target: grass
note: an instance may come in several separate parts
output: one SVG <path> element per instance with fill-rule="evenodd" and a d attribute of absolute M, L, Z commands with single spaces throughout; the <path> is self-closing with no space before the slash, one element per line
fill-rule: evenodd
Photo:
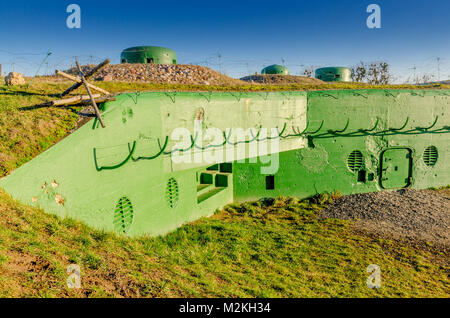
<path fill-rule="evenodd" d="M 403 84 L 379 85 L 374 85 L 363 83 L 350 83 L 338 82 L 323 84 L 279 84 L 275 85 L 263 84 L 231 85 L 215 85 L 171 84 L 142 83 L 122 82 L 96 82 L 95 85 L 114 93 L 136 91 L 165 91 L 169 90 L 184 91 L 280 91 L 295 90 L 300 91 L 323 90 L 346 89 L 431 89 L 450 89 L 450 85 L 444 84 L 417 85 Z M 43 77 L 35 81 L 31 88 L 42 89 L 46 91 L 51 91 L 53 86 L 58 86 L 62 85 L 66 88 L 70 86 L 71 82 L 56 82 L 53 77 L 47 78 Z"/>
<path fill-rule="evenodd" d="M 339 220 L 326 220 L 317 218 L 317 213 L 331 199 L 299 201 L 290 197 L 228 206 L 211 217 L 191 223 L 164 237 L 131 239 L 95 230 L 71 219 L 60 219 L 36 209 L 19 204 L 0 191 L 0 297 L 273 297 L 448 297 L 450 291 L 449 268 L 445 261 L 445 255 L 433 254 L 384 239 L 371 238 L 355 231 L 351 222 Z M 371 289 L 366 286 L 368 264 L 376 264 L 381 267 L 382 285 L 380 289 Z M 67 289 L 67 268 L 72 263 L 81 267 L 81 290 Z"/>
<path fill-rule="evenodd" d="M 242 204 L 233 204 L 218 212 L 215 216 L 186 225 L 165 237 L 132 239 L 94 230 L 74 220 L 58 218 L 14 201 L 0 189 L 0 297 L 279 297 L 447 297 L 450 293 L 449 268 L 444 255 L 419 250 L 400 243 L 368 236 L 355 231 L 351 222 L 346 221 L 317 219 L 317 212 L 329 202 L 330 198 L 323 197 L 319 200 L 300 201 L 288 198 Z M 30 88 L 0 86 L 0 177 L 33 158 L 68 134 L 77 121 L 76 108 L 44 108 L 25 110 L 21 108 L 54 99 L 56 94 L 67 88 L 71 83 L 36 80 Z M 217 87 L 123 83 L 97 83 L 112 92 L 161 90 L 284 90 L 372 88 L 366 85 L 349 84 L 273 86 Z M 366 287 L 366 269 L 369 264 L 378 264 L 382 271 L 382 288 L 377 290 Z M 72 290 L 66 287 L 67 268 L 71 263 L 81 266 L 82 290 Z M 395 86 L 395 88 L 415 88 L 411 86 Z"/>
<path fill-rule="evenodd" d="M 56 87 L 50 92 L 45 93 L 39 90 L 32 88 L 27 91 L 25 87 L 14 87 L 0 86 L 0 177 L 4 176 L 17 167 L 28 161 L 67 135 L 68 131 L 73 128 L 78 116 L 69 109 L 43 108 L 26 111 L 19 109 L 22 107 L 37 104 L 55 98 L 50 95 L 63 86 Z"/>

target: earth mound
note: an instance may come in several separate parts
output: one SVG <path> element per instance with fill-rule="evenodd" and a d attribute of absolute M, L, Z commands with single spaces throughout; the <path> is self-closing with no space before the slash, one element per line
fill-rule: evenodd
<path fill-rule="evenodd" d="M 247 83 L 227 76 L 206 67 L 195 65 L 174 65 L 152 64 L 111 64 L 107 65 L 94 75 L 94 79 L 100 81 L 135 82 L 166 84 L 180 84 L 224 86 L 243 85 Z M 96 65 L 86 65 L 81 67 L 84 73 L 89 72 Z M 65 72 L 74 75 L 78 75 L 78 71 L 75 67 Z"/>

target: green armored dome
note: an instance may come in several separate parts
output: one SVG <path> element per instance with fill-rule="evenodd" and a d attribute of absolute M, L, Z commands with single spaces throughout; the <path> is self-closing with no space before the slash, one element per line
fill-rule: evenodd
<path fill-rule="evenodd" d="M 349 68 L 345 67 L 326 67 L 322 68 L 316 69 L 315 76 L 318 79 L 328 82 L 338 81 L 341 82 L 351 82 L 351 71 Z"/>
<path fill-rule="evenodd" d="M 166 48 L 154 46 L 139 46 L 125 49 L 121 54 L 121 63 L 137 63 L 160 64 L 177 64 L 177 55 L 173 50 Z"/>
<path fill-rule="evenodd" d="M 284 75 L 288 75 L 290 74 L 289 69 L 284 66 L 274 64 L 266 67 L 261 71 L 261 74 L 271 74 Z"/>

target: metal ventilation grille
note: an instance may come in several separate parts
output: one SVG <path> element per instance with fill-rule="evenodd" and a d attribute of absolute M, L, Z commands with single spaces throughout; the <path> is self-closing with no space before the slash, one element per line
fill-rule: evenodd
<path fill-rule="evenodd" d="M 423 155 L 423 160 L 426 165 L 431 167 L 435 165 L 438 159 L 438 151 L 436 147 L 434 146 L 430 146 L 426 148 Z"/>
<path fill-rule="evenodd" d="M 353 172 L 358 172 L 362 168 L 364 163 L 364 159 L 362 153 L 360 152 L 361 151 L 355 150 L 351 152 L 347 160 L 347 165 L 349 169 Z"/>
<path fill-rule="evenodd" d="M 166 199 L 168 204 L 170 208 L 175 208 L 178 202 L 179 198 L 179 192 L 178 185 L 177 181 L 173 178 L 170 178 L 167 184 L 166 191 Z"/>
<path fill-rule="evenodd" d="M 131 201 L 126 197 L 122 197 L 118 202 L 115 208 L 114 221 L 114 225 L 116 232 L 127 233 L 131 226 L 133 219 L 133 207 Z"/>

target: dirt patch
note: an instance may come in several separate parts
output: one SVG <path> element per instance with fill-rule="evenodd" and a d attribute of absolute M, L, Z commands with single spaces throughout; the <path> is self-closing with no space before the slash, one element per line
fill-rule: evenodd
<path fill-rule="evenodd" d="M 286 75 L 252 75 L 241 78 L 242 81 L 248 82 L 256 84 L 280 85 L 293 84 L 326 84 L 324 81 L 314 78 L 302 76 Z"/>
<path fill-rule="evenodd" d="M 54 269 L 53 265 L 48 261 L 39 256 L 30 255 L 26 253 L 23 253 L 15 251 L 9 251 L 7 254 L 8 260 L 5 265 L 6 270 L 12 273 L 18 274 L 22 274 L 28 272 L 39 273 L 49 271 Z"/>
<path fill-rule="evenodd" d="M 355 220 L 356 227 L 362 230 L 378 234 L 383 237 L 409 241 L 415 244 L 433 245 L 448 251 L 450 247 L 450 198 L 444 194 L 433 190 L 419 190 L 404 189 L 404 190 L 359 194 L 345 196 L 338 199 L 332 204 L 320 212 L 320 217 Z"/>

